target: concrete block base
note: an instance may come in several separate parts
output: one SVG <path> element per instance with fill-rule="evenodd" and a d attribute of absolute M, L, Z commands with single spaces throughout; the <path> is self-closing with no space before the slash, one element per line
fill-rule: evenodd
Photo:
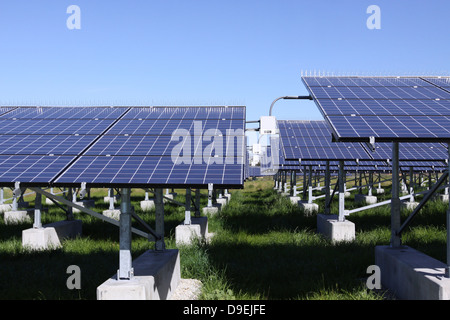
<path fill-rule="evenodd" d="M 144 200 L 140 202 L 140 204 L 142 211 L 147 212 L 145 211 L 149 211 L 155 208 L 155 205 L 154 200 Z"/>
<path fill-rule="evenodd" d="M 107 209 L 109 210 L 105 210 L 102 212 L 104 216 L 117 220 L 121 219 L 120 218 L 121 211 L 120 210 L 120 209 Z"/>
<path fill-rule="evenodd" d="M 74 238 L 82 234 L 82 220 L 73 220 L 71 221 L 61 221 L 45 225 L 41 228 L 37 229 L 33 228 L 27 229 L 22 231 L 22 246 L 36 250 L 54 249 L 61 247 L 61 243 L 63 239 Z"/>
<path fill-rule="evenodd" d="M 219 207 L 218 207 L 212 206 L 214 207 L 203 207 L 202 212 L 203 210 L 203 214 L 214 214 L 218 213 L 219 209 Z"/>
<path fill-rule="evenodd" d="M 12 209 L 12 205 L 10 204 L 3 204 L 1 205 L 0 206 L 0 213 L 5 213 L 3 212 L 10 211 Z"/>
<path fill-rule="evenodd" d="M 418 206 L 418 202 L 413 202 L 405 201 L 407 202 L 402 202 L 402 207 L 407 209 L 408 210 L 413 210 Z"/>
<path fill-rule="evenodd" d="M 168 199 L 170 199 L 173 200 L 174 199 L 174 195 L 169 193 L 170 194 L 164 194 L 163 202 L 166 203 L 166 202 L 170 202 Z M 165 198 L 169 198 L 167 199 Z"/>
<path fill-rule="evenodd" d="M 375 263 L 380 268 L 381 276 L 380 280 L 383 287 L 389 288 L 398 299 L 413 300 L 450 300 L 450 279 L 444 277 L 445 264 L 418 251 L 407 246 L 403 246 L 399 248 L 393 248 L 389 246 L 375 246 Z"/>
<path fill-rule="evenodd" d="M 376 190 L 376 194 L 384 194 L 385 192 L 385 190 L 381 188 L 377 188 Z"/>
<path fill-rule="evenodd" d="M 374 204 L 377 203 L 377 197 L 375 196 L 370 196 L 361 194 L 357 194 L 356 196 L 355 194 L 355 202 L 360 203 L 370 204 Z"/>
<path fill-rule="evenodd" d="M 109 204 L 110 202 L 110 198 L 112 197 L 107 196 L 103 198 L 104 202 L 104 203 L 108 203 Z M 117 203 L 117 199 L 114 195 L 112 198 L 113 198 L 113 202 L 116 203 Z"/>
<path fill-rule="evenodd" d="M 281 194 L 280 195 L 284 197 L 289 197 L 290 196 L 290 192 L 281 192 Z"/>
<path fill-rule="evenodd" d="M 227 202 L 227 198 L 218 198 L 217 200 L 216 198 L 216 203 L 220 205 L 220 208 L 224 208 L 222 207 L 226 206 Z"/>
<path fill-rule="evenodd" d="M 74 203 L 85 208 L 91 208 L 95 206 L 95 200 L 79 200 L 81 201 L 77 201 Z M 75 213 L 79 213 L 80 211 L 79 209 L 75 208 L 73 208 L 73 212 Z"/>
<path fill-rule="evenodd" d="M 299 201 L 298 204 L 298 206 L 304 210 L 305 215 L 310 215 L 318 211 L 319 206 L 318 205 L 318 204 L 313 203 L 309 203 L 301 201 Z"/>
<path fill-rule="evenodd" d="M 344 241 L 353 241 L 355 238 L 355 225 L 353 222 L 346 220 L 339 223 L 337 215 L 330 215 L 318 214 L 317 217 L 317 232 L 321 234 L 325 237 L 329 239 L 334 243 Z"/>
<path fill-rule="evenodd" d="M 106 281 L 97 288 L 97 300 L 167 300 L 172 296 L 181 280 L 179 251 L 175 249 L 160 251 L 149 250 L 133 261 L 134 277 L 130 280 L 117 280 L 117 274 Z"/>
<path fill-rule="evenodd" d="M 32 222 L 32 218 L 34 215 L 34 209 L 30 209 L 28 210 L 24 210 L 10 211 L 4 212 L 4 220 L 5 224 L 17 224 L 25 222 L 28 223 Z"/>
<path fill-rule="evenodd" d="M 190 225 L 181 224 L 176 227 L 175 232 L 175 239 L 177 245 L 182 244 L 190 244 L 198 238 L 206 238 L 208 231 L 208 222 L 207 217 L 192 217 Z"/>
<path fill-rule="evenodd" d="M 299 204 L 297 203 L 302 200 L 301 199 L 299 196 L 290 196 L 289 198 L 292 204 Z"/>
<path fill-rule="evenodd" d="M 226 200 L 229 202 L 231 198 L 231 194 L 229 193 L 223 196 L 228 199 Z"/>
<path fill-rule="evenodd" d="M 448 195 L 443 194 L 445 195 L 439 195 L 439 199 L 443 202 L 447 202 L 448 204 L 449 200 L 449 195 L 447 194 Z"/>

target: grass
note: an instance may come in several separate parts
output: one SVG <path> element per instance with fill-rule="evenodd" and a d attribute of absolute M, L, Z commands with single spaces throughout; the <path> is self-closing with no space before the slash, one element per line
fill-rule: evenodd
<path fill-rule="evenodd" d="M 316 233 L 316 217 L 304 215 L 298 207 L 272 190 L 273 181 L 266 178 L 246 182 L 244 190 L 232 190 L 232 200 L 219 214 L 209 217 L 209 231 L 216 233 L 211 242 L 198 241 L 191 245 L 179 246 L 182 278 L 198 278 L 203 284 L 201 299 L 210 300 L 226 299 L 263 300 L 380 300 L 386 297 L 365 287 L 367 267 L 374 264 L 374 246 L 390 244 L 390 214 L 389 205 L 357 213 L 348 218 L 356 224 L 356 241 L 333 245 Z M 76 239 L 65 240 L 61 249 L 34 252 L 23 249 L 21 243 L 21 231 L 31 227 L 31 222 L 7 226 L 0 217 L 0 263 L 2 274 L 0 281 L 0 299 L 44 299 L 49 300 L 96 299 L 95 293 L 98 286 L 118 270 L 119 237 L 118 228 L 82 213 L 77 213 L 74 218 L 83 220 L 83 236 Z M 419 214 L 403 234 L 403 243 L 445 262 L 446 237 L 445 214 L 448 206 L 437 201 L 431 201 Z M 175 226 L 184 219 L 184 208 L 171 204 L 165 204 L 165 239 L 167 248 L 177 248 L 174 239 Z M 69 275 L 66 271 L 69 265 L 78 265 L 81 270 L 81 290 L 68 290 L 65 284 Z M 138 214 L 150 225 L 154 225 L 154 212 L 146 213 L 140 211 L 139 202 L 145 194 L 137 190 L 132 192 L 132 201 Z M 153 244 L 138 236 L 133 236 L 132 251 L 134 259 L 147 250 L 153 248 Z M 65 219 L 61 210 L 50 205 L 48 213 L 43 214 L 43 224 Z M 95 209 L 99 212 L 108 208 L 108 204 L 102 204 L 106 191 L 98 189 L 91 193 L 97 204 Z M 177 201 L 184 202 L 183 190 L 178 190 Z M 346 201 L 346 208 L 357 207 L 351 199 Z M 337 203 L 332 204 L 332 213 L 337 213 Z M 390 198 L 388 187 L 384 198 Z M 206 205 L 206 198 L 202 197 L 202 206 Z M 408 212 L 403 212 L 402 219 L 407 217 Z M 324 200 L 318 202 L 322 210 Z"/>

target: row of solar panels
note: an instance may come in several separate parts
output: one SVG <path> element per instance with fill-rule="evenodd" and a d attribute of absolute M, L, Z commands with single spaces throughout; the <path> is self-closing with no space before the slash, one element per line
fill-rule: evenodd
<path fill-rule="evenodd" d="M 244 167 L 245 107 L 51 107 L 19 107 L 17 108 L 2 108 L 0 116 L 0 185 L 11 185 L 17 181 L 24 185 L 78 185 L 83 182 L 93 186 L 136 186 L 155 187 L 200 186 L 207 187 L 208 183 L 226 187 L 240 187 L 243 183 Z"/>
<path fill-rule="evenodd" d="M 401 169 L 413 168 L 418 171 L 435 170 L 445 170 L 449 156 L 447 145 L 450 138 L 450 78 L 437 77 L 433 78 L 409 77 L 303 77 L 303 81 L 317 105 L 325 117 L 325 121 L 277 121 L 281 140 L 272 139 L 271 145 L 262 162 L 262 172 L 272 172 L 282 170 L 294 170 L 298 171 L 311 165 L 314 170 L 324 170 L 326 160 L 330 161 L 331 170 L 337 170 L 338 160 L 344 160 L 346 170 L 391 171 L 389 163 L 392 159 L 392 141 L 401 141 L 399 156 Z M 376 142 L 370 146 L 363 142 Z M 270 151 L 276 151 L 272 156 Z"/>

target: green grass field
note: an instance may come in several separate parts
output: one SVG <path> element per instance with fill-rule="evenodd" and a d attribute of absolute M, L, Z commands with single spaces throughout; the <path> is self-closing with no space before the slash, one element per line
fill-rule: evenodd
<path fill-rule="evenodd" d="M 364 300 L 393 298 L 378 292 L 366 289 L 367 267 L 374 264 L 374 246 L 390 244 L 390 212 L 389 205 L 357 213 L 347 218 L 356 224 L 356 241 L 333 245 L 316 233 L 316 216 L 306 217 L 301 210 L 273 190 L 273 181 L 268 178 L 260 178 L 255 181 L 247 181 L 243 190 L 232 190 L 232 200 L 219 214 L 209 217 L 209 231 L 215 234 L 210 244 L 203 241 L 187 246 L 180 246 L 181 278 L 196 278 L 204 283 L 200 299 L 213 300 L 221 299 L 330 300 Z M 74 218 L 83 220 L 83 237 L 65 241 L 60 249 L 34 252 L 23 249 L 21 243 L 21 230 L 33 227 L 31 223 L 5 225 L 0 215 L 0 299 L 46 299 L 51 300 L 96 299 L 96 288 L 118 270 L 119 234 L 117 227 L 82 213 L 77 213 Z M 403 235 L 403 243 L 445 262 L 446 240 L 445 213 L 448 205 L 433 200 L 423 209 Z M 171 204 L 165 204 L 165 239 L 167 248 L 175 248 L 174 229 L 184 218 L 184 208 Z M 65 284 L 69 275 L 66 271 L 69 265 L 78 265 L 81 270 L 81 289 L 69 290 Z M 154 226 L 154 212 L 142 213 L 138 203 L 145 196 L 142 190 L 133 190 L 132 199 L 136 212 L 150 225 Z M 153 243 L 133 234 L 132 251 L 134 259 L 149 249 L 153 249 Z M 43 224 L 66 219 L 62 210 L 50 206 L 49 211 L 42 216 Z M 91 192 L 91 197 L 97 200 L 96 211 L 101 212 L 109 207 L 102 202 L 107 190 L 98 189 Z M 184 201 L 183 190 L 177 190 L 177 201 Z M 346 202 L 346 208 L 356 207 L 349 198 Z M 337 213 L 337 201 L 332 206 L 332 212 Z M 202 196 L 202 206 L 206 206 L 206 198 Z M 379 199 L 389 198 L 389 188 L 387 194 Z M 401 218 L 405 219 L 408 213 L 404 212 Z M 321 212 L 324 203 L 319 201 Z M 29 197 L 31 206 L 34 198 Z"/>

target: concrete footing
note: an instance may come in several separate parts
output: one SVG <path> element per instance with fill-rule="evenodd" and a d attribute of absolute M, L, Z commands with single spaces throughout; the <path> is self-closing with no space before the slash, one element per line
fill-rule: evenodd
<path fill-rule="evenodd" d="M 413 210 L 417 207 L 419 203 L 418 202 L 414 202 L 406 201 L 407 202 L 402 202 L 402 207 L 407 209 L 408 210 Z"/>
<path fill-rule="evenodd" d="M 371 196 L 360 194 L 356 194 L 355 197 L 355 202 L 360 203 L 370 204 L 374 204 L 377 203 L 377 197 L 375 196 Z"/>
<path fill-rule="evenodd" d="M 299 196 L 290 196 L 289 198 L 292 204 L 299 204 L 297 203 L 302 200 L 301 199 Z"/>
<path fill-rule="evenodd" d="M 102 212 L 104 216 L 117 220 L 121 219 L 120 218 L 120 215 L 121 213 L 120 209 L 107 209 L 109 210 L 105 210 Z"/>
<path fill-rule="evenodd" d="M 312 203 L 308 203 L 305 201 L 299 201 L 298 204 L 299 207 L 304 210 L 305 215 L 310 215 L 318 211 L 319 206 L 317 205 L 319 204 Z"/>
<path fill-rule="evenodd" d="M 450 300 L 450 278 L 445 278 L 444 275 L 446 265 L 443 263 L 420 252 L 407 246 L 403 246 L 399 248 L 393 248 L 389 246 L 375 246 L 375 263 L 380 269 L 382 287 L 389 288 L 398 299 L 413 300 Z"/>
<path fill-rule="evenodd" d="M 207 217 L 191 217 L 191 224 L 189 225 L 181 224 L 176 227 L 175 232 L 175 239 L 177 245 L 182 244 L 190 244 L 198 238 L 205 239 L 208 233 L 208 222 Z"/>
<path fill-rule="evenodd" d="M 29 248 L 36 250 L 54 249 L 61 247 L 62 240 L 68 238 L 74 238 L 82 234 L 82 220 L 73 220 L 71 221 L 61 221 L 45 225 L 41 228 L 31 228 L 22 231 L 22 247 Z"/>
<path fill-rule="evenodd" d="M 378 188 L 375 190 L 376 194 L 384 194 L 385 192 L 385 190 L 381 188 Z"/>
<path fill-rule="evenodd" d="M 77 201 L 74 203 L 85 208 L 93 208 L 95 205 L 95 200 L 91 199 L 92 200 L 83 200 Z M 74 213 L 78 213 L 81 211 L 73 206 L 73 211 Z"/>
<path fill-rule="evenodd" d="M 219 209 L 219 207 L 217 206 L 214 206 L 210 207 L 203 207 L 202 211 L 204 215 L 205 214 L 214 214 L 218 213 Z"/>
<path fill-rule="evenodd" d="M 155 208 L 155 205 L 154 200 L 144 200 L 140 202 L 140 204 L 142 211 L 147 212 L 145 211 L 149 211 Z"/>
<path fill-rule="evenodd" d="M 447 202 L 448 204 L 449 200 L 449 196 L 448 194 L 446 195 L 444 194 L 445 195 L 440 194 L 442 195 L 439 195 L 439 199 L 443 202 Z"/>
<path fill-rule="evenodd" d="M 34 209 L 30 209 L 26 210 L 22 210 L 10 211 L 4 212 L 4 220 L 5 224 L 17 224 L 25 222 L 32 222 L 32 218 L 34 215 Z"/>
<path fill-rule="evenodd" d="M 0 206 L 0 213 L 3 213 L 7 211 L 11 211 L 12 209 L 12 205 L 10 204 L 3 204 L 1 205 Z"/>
<path fill-rule="evenodd" d="M 108 203 L 109 205 L 111 197 L 107 196 L 106 196 L 103 198 L 104 202 L 104 203 Z M 113 202 L 116 203 L 117 203 L 117 199 L 114 195 L 112 198 L 113 198 Z"/>
<path fill-rule="evenodd" d="M 353 241 L 355 238 L 355 225 L 352 221 L 347 220 L 340 222 L 337 215 L 333 215 L 317 214 L 317 232 L 321 234 L 326 238 L 330 239 L 334 243 L 345 241 Z"/>
<path fill-rule="evenodd" d="M 169 249 L 160 252 L 152 250 L 147 251 L 135 260 L 133 261 L 134 277 L 130 280 L 117 280 L 117 274 L 106 281 L 97 288 L 97 300 L 167 300 L 172 296 L 181 280 L 179 251 L 175 249 Z"/>
<path fill-rule="evenodd" d="M 226 206 L 227 202 L 227 198 L 218 198 L 217 200 L 216 198 L 216 203 L 220 205 L 220 208 L 224 208 Z"/>

